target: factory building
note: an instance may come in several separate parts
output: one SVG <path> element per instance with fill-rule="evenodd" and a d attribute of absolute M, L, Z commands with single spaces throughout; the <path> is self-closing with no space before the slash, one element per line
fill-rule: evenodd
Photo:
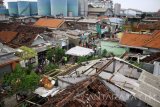
<path fill-rule="evenodd" d="M 11 16 L 31 16 L 35 15 L 44 16 L 56 16 L 54 17 L 62 16 L 67 17 L 67 16 L 71 17 L 84 16 L 88 16 L 88 0 L 37 0 L 37 2 L 24 1 L 22 0 L 23 1 L 12 2 L 8 2 L 8 8 L 10 17 Z"/>

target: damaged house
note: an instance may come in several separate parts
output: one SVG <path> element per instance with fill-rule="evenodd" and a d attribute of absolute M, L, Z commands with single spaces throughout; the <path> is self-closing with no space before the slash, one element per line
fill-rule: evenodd
<path fill-rule="evenodd" d="M 103 106 L 112 107 L 151 107 L 151 106 L 155 107 L 159 107 L 160 101 L 158 97 L 160 95 L 159 92 L 160 88 L 156 85 L 160 79 L 159 78 L 159 77 L 153 75 L 142 69 L 123 60 L 116 57 L 112 58 L 106 58 L 95 60 L 90 61 L 82 63 L 82 65 L 71 70 L 63 75 L 63 74 L 55 78 L 56 84 L 54 88 L 46 94 L 50 97 L 45 97 L 43 96 L 40 101 L 34 102 L 32 97 L 32 101 L 28 100 L 25 101 L 26 104 L 31 106 L 36 105 L 44 107 L 48 107 L 52 106 L 59 107 L 76 107 L 74 106 L 80 107 L 84 107 L 88 106 L 93 107 L 105 107 Z M 147 87 L 145 88 L 142 87 Z"/>

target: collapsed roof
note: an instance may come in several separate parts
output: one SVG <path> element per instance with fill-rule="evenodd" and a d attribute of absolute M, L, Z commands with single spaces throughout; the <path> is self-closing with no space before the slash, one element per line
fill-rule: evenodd
<path fill-rule="evenodd" d="M 4 29 L 3 27 L 0 31 L 0 41 L 13 48 L 17 48 L 21 46 L 26 46 L 30 47 L 32 43 L 37 36 L 39 34 L 43 33 L 46 29 L 47 28 L 38 27 L 23 25 L 21 25 L 15 24 L 15 27 L 12 28 L 12 26 L 14 26 L 13 22 L 11 25 L 11 23 L 9 24 L 4 25 Z M 0 24 L 0 25 L 2 24 L 3 26 L 3 23 Z"/>
<path fill-rule="evenodd" d="M 106 87 L 100 80 L 95 78 L 90 78 L 92 79 L 85 80 L 75 85 L 70 86 L 68 87 L 64 90 L 55 96 L 54 96 L 52 100 L 51 100 L 42 106 L 45 107 L 51 107 L 49 106 L 54 105 L 56 107 L 91 107 L 126 107 L 125 103 L 121 101 L 108 89 Z"/>

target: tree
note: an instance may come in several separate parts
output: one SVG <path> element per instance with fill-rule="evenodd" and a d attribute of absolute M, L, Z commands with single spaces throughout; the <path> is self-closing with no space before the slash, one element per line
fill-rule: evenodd
<path fill-rule="evenodd" d="M 19 65 L 17 65 L 14 71 L 9 74 L 7 74 L 4 76 L 3 83 L 8 85 L 12 87 L 12 93 L 22 91 L 29 91 L 35 89 L 35 87 L 39 84 L 40 76 L 35 73 L 36 72 L 31 71 L 31 73 L 29 74 L 27 74 L 26 69 L 23 68 Z"/>
<path fill-rule="evenodd" d="M 54 50 L 53 48 L 48 47 L 47 53 L 46 54 L 47 60 L 50 60 L 48 61 L 53 62 Z"/>
<path fill-rule="evenodd" d="M 48 60 L 51 62 L 52 62 L 58 63 L 62 58 L 65 54 L 65 53 L 64 49 L 60 48 L 61 47 L 57 47 L 55 48 L 49 48 L 46 55 Z M 54 60 L 55 61 L 53 61 L 53 60 Z"/>
<path fill-rule="evenodd" d="M 56 62 L 58 62 L 63 58 L 61 57 L 65 56 L 65 52 L 64 49 L 63 49 L 59 47 L 57 47 L 56 49 L 55 47 L 54 54 L 55 58 L 54 56 Z"/>
<path fill-rule="evenodd" d="M 18 57 L 19 56 L 22 60 L 27 60 L 36 56 L 37 56 L 37 52 L 33 49 L 25 46 L 23 46 L 19 48 L 21 51 L 22 52 L 18 52 L 16 53 Z"/>

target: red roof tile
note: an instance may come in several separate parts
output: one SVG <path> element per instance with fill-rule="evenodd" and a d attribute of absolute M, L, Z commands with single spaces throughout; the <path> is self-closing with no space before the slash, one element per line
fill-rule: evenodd
<path fill-rule="evenodd" d="M 121 39 L 120 42 L 122 45 L 125 45 L 139 47 L 143 47 L 146 42 L 153 36 L 149 35 L 145 35 L 137 34 L 125 33 Z"/>
<path fill-rule="evenodd" d="M 137 34 L 125 33 L 121 39 L 120 42 L 121 45 L 124 45 L 136 47 L 145 47 L 152 48 L 156 48 L 160 49 L 160 31 L 155 31 L 154 33 L 150 35 L 146 34 Z"/>
<path fill-rule="evenodd" d="M 159 48 L 160 50 L 160 32 L 155 35 L 153 35 L 153 36 L 150 41 L 150 43 L 149 41 L 146 45 L 146 47 L 153 48 Z"/>
<path fill-rule="evenodd" d="M 1 31 L 0 34 L 0 41 L 3 43 L 7 43 L 11 41 L 16 37 L 18 33 L 17 32 L 7 31 Z"/>
<path fill-rule="evenodd" d="M 62 23 L 63 25 L 65 21 L 60 19 L 48 19 L 42 18 L 40 19 L 33 25 L 38 26 L 52 28 L 58 28 L 62 26 Z"/>

